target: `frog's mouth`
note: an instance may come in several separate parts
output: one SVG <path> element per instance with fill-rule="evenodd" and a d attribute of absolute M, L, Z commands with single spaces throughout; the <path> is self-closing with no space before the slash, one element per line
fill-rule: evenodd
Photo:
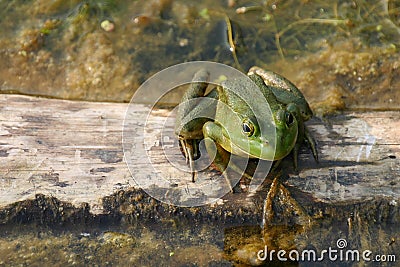
<path fill-rule="evenodd" d="M 250 158 L 255 158 L 263 160 L 272 161 L 276 160 L 275 157 L 275 146 L 271 145 L 271 144 L 268 140 L 258 139 L 256 140 L 247 140 L 238 142 L 239 146 L 235 143 L 231 144 L 230 149 L 226 149 L 231 153 L 245 158 L 249 157 Z"/>

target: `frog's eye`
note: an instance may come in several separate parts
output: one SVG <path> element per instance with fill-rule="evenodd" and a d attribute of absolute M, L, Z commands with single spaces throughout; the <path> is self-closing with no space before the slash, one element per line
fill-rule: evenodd
<path fill-rule="evenodd" d="M 254 131 L 254 125 L 249 121 L 245 120 L 244 122 L 243 120 L 242 126 L 242 130 L 245 135 L 249 136 L 253 135 Z"/>
<path fill-rule="evenodd" d="M 287 112 L 286 111 L 285 116 L 286 123 L 288 127 L 292 125 L 293 124 L 295 119 L 294 118 L 293 114 L 289 112 Z"/>

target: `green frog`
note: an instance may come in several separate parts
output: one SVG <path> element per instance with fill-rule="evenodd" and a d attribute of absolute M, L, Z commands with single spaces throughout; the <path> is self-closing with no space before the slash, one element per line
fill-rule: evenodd
<path fill-rule="evenodd" d="M 204 138 L 208 154 L 215 154 L 214 163 L 219 170 L 223 172 L 228 165 L 235 171 L 242 172 L 238 167 L 228 161 L 231 154 L 245 157 L 271 161 L 278 161 L 287 156 L 291 151 L 298 153 L 298 148 L 307 136 L 303 122 L 312 116 L 312 112 L 300 91 L 290 82 L 278 75 L 266 78 L 260 74 L 261 68 L 251 68 L 247 76 L 252 80 L 239 78 L 228 79 L 205 95 L 209 73 L 205 70 L 199 70 L 192 80 L 204 82 L 194 82 L 185 93 L 178 110 L 175 132 L 179 138 L 182 149 L 192 172 L 192 182 L 195 180 L 194 162 L 200 155 L 198 144 Z M 241 96 L 248 95 L 250 100 L 244 101 Z M 205 111 L 209 112 L 207 116 L 200 115 Z M 271 110 L 264 107 L 267 102 Z M 244 176 L 250 179 L 249 175 L 244 172 Z M 252 86 L 253 81 L 258 87 Z"/>
<path fill-rule="evenodd" d="M 249 79 L 228 79 L 207 94 L 208 80 L 209 75 L 206 70 L 199 70 L 193 78 L 194 82 L 185 93 L 179 106 L 175 128 L 175 133 L 178 135 L 182 150 L 190 166 L 192 173 L 192 181 L 195 181 L 193 161 L 200 156 L 199 147 L 200 141 L 204 139 L 206 147 L 208 153 L 214 155 L 214 163 L 219 170 L 223 172 L 225 179 L 230 182 L 224 169 L 231 168 L 237 172 L 243 173 L 244 178 L 252 178 L 229 161 L 231 154 L 245 157 L 271 161 L 276 161 L 275 166 L 286 156 L 293 152 L 294 165 L 297 169 L 297 155 L 300 146 L 306 140 L 310 145 L 315 159 L 318 160 L 315 142 L 303 123 L 314 115 L 303 95 L 290 81 L 275 73 L 252 66 L 247 75 Z M 276 174 L 272 182 L 264 203 L 262 230 L 261 235 L 257 235 L 246 244 L 241 241 L 234 260 L 258 264 L 257 253 L 266 246 L 271 247 L 279 242 L 283 228 L 287 233 L 282 245 L 291 245 L 299 233 L 306 232 L 312 226 L 312 219 L 298 202 L 293 198 L 282 182 L 283 176 L 281 171 Z M 281 205 L 285 212 L 277 217 L 275 205 Z M 239 96 L 248 95 L 247 102 Z M 282 218 L 288 226 L 282 224 Z M 265 108 L 267 102 L 269 108 Z"/>

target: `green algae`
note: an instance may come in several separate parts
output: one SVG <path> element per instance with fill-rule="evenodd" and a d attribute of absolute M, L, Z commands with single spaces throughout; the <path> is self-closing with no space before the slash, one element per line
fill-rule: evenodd
<path fill-rule="evenodd" d="M 235 56 L 244 70 L 255 64 L 276 71 L 291 79 L 303 92 L 320 115 L 343 109 L 385 109 L 399 106 L 398 87 L 398 49 L 400 33 L 398 26 L 399 8 L 395 1 L 267 1 L 256 3 L 252 1 L 205 1 L 198 3 L 174 0 L 131 1 L 50 1 L 46 0 L 30 1 L 15 1 L 0 2 L 2 35 L 0 39 L 0 92 L 39 95 L 68 99 L 97 101 L 128 102 L 137 88 L 154 73 L 174 64 L 195 60 L 211 60 L 235 66 Z M 234 50 L 228 40 L 226 18 L 230 19 L 233 28 Z M 113 31 L 106 31 L 100 26 L 104 19 L 113 23 Z"/>

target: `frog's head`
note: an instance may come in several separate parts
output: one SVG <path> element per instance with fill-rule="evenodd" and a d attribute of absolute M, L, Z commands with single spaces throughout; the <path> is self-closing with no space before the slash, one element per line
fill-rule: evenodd
<path fill-rule="evenodd" d="M 243 80 L 238 82 L 228 81 L 224 85 L 220 90 L 220 97 L 221 103 L 217 112 L 216 121 L 223 126 L 223 139 L 219 142 L 224 148 L 234 154 L 246 157 L 257 158 L 271 161 L 281 159 L 290 153 L 296 143 L 298 131 L 297 110 L 293 110 L 296 106 L 280 104 L 274 95 L 264 84 L 260 76 L 250 76 L 251 81 Z M 257 86 L 254 90 L 253 85 L 253 81 Z M 233 88 L 233 90 L 227 90 L 227 88 Z"/>
<path fill-rule="evenodd" d="M 298 123 L 295 115 L 286 109 L 286 106 L 280 109 L 272 112 L 265 112 L 265 114 L 261 119 L 257 119 L 253 114 L 241 114 L 236 116 L 237 118 L 230 117 L 229 123 L 224 125 L 223 132 L 225 146 L 223 145 L 224 148 L 234 154 L 239 155 L 244 157 L 257 158 L 270 161 L 278 160 L 288 155 L 296 143 L 298 131 Z"/>

